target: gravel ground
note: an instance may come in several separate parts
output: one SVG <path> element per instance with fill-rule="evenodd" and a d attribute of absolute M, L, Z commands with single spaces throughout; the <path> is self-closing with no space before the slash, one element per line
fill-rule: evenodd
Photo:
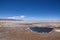
<path fill-rule="evenodd" d="M 54 32 L 46 33 L 37 33 L 29 31 L 30 30 L 25 31 L 26 28 L 14 27 L 1 27 L 0 30 L 0 40 L 60 40 L 60 33 L 58 32 L 59 33 Z"/>

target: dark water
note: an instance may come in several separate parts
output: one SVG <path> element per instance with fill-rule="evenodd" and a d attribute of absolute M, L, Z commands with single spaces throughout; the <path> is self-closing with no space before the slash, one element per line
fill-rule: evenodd
<path fill-rule="evenodd" d="M 37 32 L 47 32 L 47 33 L 53 30 L 53 28 L 43 27 L 30 27 L 31 30 Z"/>

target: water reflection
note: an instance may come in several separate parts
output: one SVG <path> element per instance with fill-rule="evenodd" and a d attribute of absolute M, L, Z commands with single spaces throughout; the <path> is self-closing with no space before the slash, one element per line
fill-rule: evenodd
<path fill-rule="evenodd" d="M 53 28 L 43 27 L 30 27 L 31 30 L 35 32 L 47 32 L 47 33 L 53 30 Z"/>

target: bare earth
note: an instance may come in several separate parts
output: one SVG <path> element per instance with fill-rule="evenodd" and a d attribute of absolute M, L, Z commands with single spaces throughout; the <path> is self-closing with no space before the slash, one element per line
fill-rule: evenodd
<path fill-rule="evenodd" d="M 54 32 L 46 33 L 40 33 L 30 32 L 32 31 L 22 29 L 18 27 L 9 27 L 11 28 L 7 27 L 9 28 L 4 27 L 6 28 L 2 27 L 0 29 L 0 40 L 60 40 L 60 33 L 58 32 L 59 33 Z"/>

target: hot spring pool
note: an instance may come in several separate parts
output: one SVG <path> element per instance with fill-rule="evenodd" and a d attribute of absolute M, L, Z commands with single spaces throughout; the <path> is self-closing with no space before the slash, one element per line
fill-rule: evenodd
<path fill-rule="evenodd" d="M 43 27 L 30 27 L 31 30 L 35 32 L 47 32 L 47 33 L 53 30 L 53 28 Z"/>

